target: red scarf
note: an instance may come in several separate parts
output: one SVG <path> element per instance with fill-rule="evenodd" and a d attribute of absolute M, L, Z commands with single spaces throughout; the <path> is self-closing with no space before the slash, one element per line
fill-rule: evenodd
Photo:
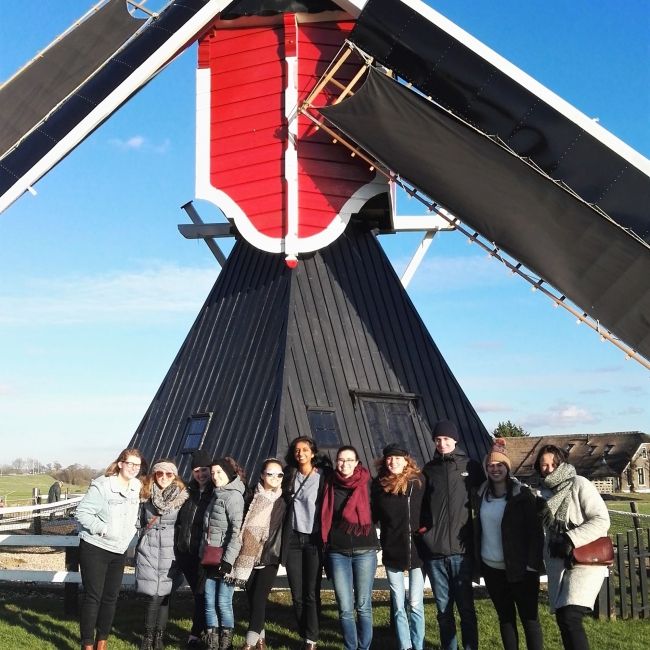
<path fill-rule="evenodd" d="M 346 478 L 337 471 L 331 473 L 326 480 L 321 513 L 321 532 L 323 543 L 327 543 L 332 524 L 334 512 L 334 500 L 335 486 L 341 486 L 352 491 L 345 504 L 341 516 L 341 529 L 348 534 L 355 536 L 365 536 L 370 533 L 371 525 L 371 515 L 368 485 L 370 478 L 369 470 L 358 464 L 352 475 Z"/>

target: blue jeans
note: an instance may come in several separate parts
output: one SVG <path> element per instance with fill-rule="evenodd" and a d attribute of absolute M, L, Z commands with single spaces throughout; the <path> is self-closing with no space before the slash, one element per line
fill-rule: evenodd
<path fill-rule="evenodd" d="M 474 604 L 472 582 L 472 561 L 470 556 L 465 554 L 458 554 L 426 561 L 425 569 L 431 584 L 437 609 L 437 618 L 440 632 L 441 650 L 457 650 L 456 628 L 453 607 L 455 602 L 459 612 L 463 646 L 464 650 L 478 650 L 478 631 L 476 615 Z"/>
<path fill-rule="evenodd" d="M 207 578 L 205 582 L 204 594 L 205 602 L 205 610 L 206 626 L 209 628 L 234 628 L 234 616 L 232 603 L 235 585 L 226 583 L 221 579 Z"/>
<path fill-rule="evenodd" d="M 339 618 L 343 636 L 345 650 L 369 650 L 372 641 L 373 631 L 372 604 L 372 590 L 377 564 L 377 553 L 373 550 L 353 555 L 349 555 L 333 552 L 328 553 L 327 560 L 338 606 Z M 357 619 L 355 623 L 355 610 Z"/>
<path fill-rule="evenodd" d="M 386 573 L 389 584 L 393 616 L 400 649 L 405 650 L 409 648 L 416 650 L 422 650 L 424 645 L 425 629 L 423 591 L 424 587 L 424 575 L 422 569 L 416 568 L 408 570 L 409 584 L 408 596 L 409 610 L 407 617 L 404 572 L 386 567 Z"/>

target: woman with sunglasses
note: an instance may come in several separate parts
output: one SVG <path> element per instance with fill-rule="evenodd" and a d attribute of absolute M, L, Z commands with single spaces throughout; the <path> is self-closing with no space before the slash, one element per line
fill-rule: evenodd
<path fill-rule="evenodd" d="M 266 614 L 266 602 L 277 574 L 281 554 L 282 526 L 286 505 L 282 498 L 281 483 L 284 475 L 281 461 L 275 458 L 269 458 L 263 462 L 259 483 L 256 488 L 241 529 L 240 536 L 242 547 L 231 572 L 224 580 L 246 589 L 249 606 L 249 619 L 245 642 L 241 650 L 265 650 L 266 646 L 264 629 Z"/>
<path fill-rule="evenodd" d="M 191 628 L 187 644 L 188 649 L 202 647 L 201 637 L 206 633 L 205 614 L 205 602 L 203 592 L 203 575 L 200 569 L 199 552 L 203 531 L 203 521 L 206 509 L 213 495 L 213 486 L 210 473 L 211 458 L 205 450 L 198 450 L 193 453 L 191 462 L 192 474 L 187 488 L 189 497 L 179 511 L 175 526 L 175 555 L 178 565 L 185 577 L 194 597 L 194 605 Z"/>
<path fill-rule="evenodd" d="M 331 469 L 318 460 L 318 450 L 314 440 L 306 436 L 301 436 L 291 441 L 287 454 L 282 489 L 287 508 L 283 529 L 281 562 L 286 568 L 298 630 L 301 637 L 303 650 L 316 650 L 319 637 L 320 591 L 322 572 L 322 545 L 320 537 L 320 514 L 325 478 Z"/>
<path fill-rule="evenodd" d="M 175 463 L 169 459 L 160 459 L 153 464 L 150 474 L 144 479 L 141 492 L 140 535 L 136 553 L 136 587 L 138 592 L 148 596 L 145 618 L 145 631 L 140 650 L 161 650 L 164 646 L 163 638 L 168 619 L 170 594 L 182 581 L 182 574 L 176 565 L 174 553 L 174 537 L 175 525 L 180 508 L 188 500 L 188 493 L 183 482 L 180 478 Z"/>
<path fill-rule="evenodd" d="M 326 548 L 326 566 L 334 587 L 345 650 L 369 650 L 372 641 L 373 631 L 372 604 L 372 590 L 377 564 L 377 551 L 379 546 L 371 515 L 370 496 L 371 477 L 369 471 L 361 465 L 356 449 L 351 446 L 341 446 L 337 452 L 336 469 L 326 480 L 321 515 L 321 536 Z"/>
<path fill-rule="evenodd" d="M 141 484 L 137 477 L 140 473 L 143 460 L 140 450 L 128 447 L 122 451 L 114 462 L 109 465 L 103 476 L 93 480 L 86 494 L 78 505 L 75 516 L 80 525 L 79 539 L 81 580 L 84 588 L 80 619 L 81 643 L 83 650 L 105 650 L 115 613 L 117 600 L 122 583 L 127 549 L 136 532 Z"/>

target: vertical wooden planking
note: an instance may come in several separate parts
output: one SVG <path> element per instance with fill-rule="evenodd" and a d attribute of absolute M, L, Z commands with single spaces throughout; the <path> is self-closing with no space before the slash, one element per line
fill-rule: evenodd
<path fill-rule="evenodd" d="M 626 583 L 626 569 L 625 546 L 625 535 L 619 532 L 616 536 L 616 544 L 618 551 L 616 559 L 616 567 L 619 577 L 620 613 L 620 617 L 624 619 L 628 618 L 629 609 L 628 605 Z"/>
<path fill-rule="evenodd" d="M 633 619 L 637 619 L 639 617 L 638 594 L 638 589 L 636 553 L 636 545 L 635 532 L 630 529 L 627 533 L 627 557 L 629 584 L 629 588 L 631 604 L 631 614 Z"/>

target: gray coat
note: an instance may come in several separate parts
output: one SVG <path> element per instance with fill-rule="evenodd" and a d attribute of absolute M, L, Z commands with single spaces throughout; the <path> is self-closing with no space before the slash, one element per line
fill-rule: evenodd
<path fill-rule="evenodd" d="M 142 504 L 143 510 L 140 521 L 143 525 L 136 553 L 136 587 L 138 592 L 153 596 L 161 596 L 168 595 L 181 584 L 183 577 L 175 562 L 174 543 L 175 523 L 183 501 L 179 502 L 177 507 L 162 515 L 158 515 L 150 500 Z M 159 517 L 153 523 L 154 517 Z"/>
<path fill-rule="evenodd" d="M 607 567 L 578 565 L 571 569 L 565 569 L 565 561 L 561 558 L 551 558 L 545 544 L 545 561 L 548 577 L 548 594 L 551 613 L 567 605 L 578 605 L 592 609 L 603 582 L 608 573 Z M 610 524 L 608 509 L 596 488 L 589 480 L 581 476 L 575 476 L 567 514 L 569 530 L 566 532 L 575 547 L 581 546 L 607 535 Z M 553 493 L 544 487 L 541 494 L 548 499 Z"/>
<path fill-rule="evenodd" d="M 205 544 L 224 548 L 222 560 L 232 565 L 238 556 L 241 546 L 239 533 L 241 528 L 244 512 L 244 496 L 245 486 L 238 476 L 224 487 L 215 487 L 213 497 L 205 512 L 204 521 L 204 537 L 199 556 L 202 557 Z"/>

